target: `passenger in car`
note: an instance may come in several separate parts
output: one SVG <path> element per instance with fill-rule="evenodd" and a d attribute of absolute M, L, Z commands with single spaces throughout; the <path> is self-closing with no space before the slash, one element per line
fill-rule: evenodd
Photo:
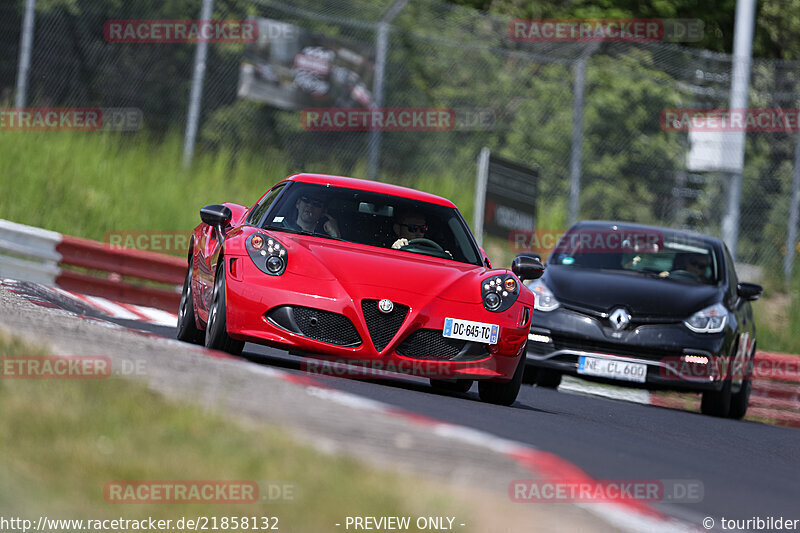
<path fill-rule="evenodd" d="M 338 224 L 328 213 L 325 199 L 311 196 L 312 195 L 304 195 L 297 199 L 295 205 L 297 212 L 296 218 L 293 220 L 289 218 L 286 225 L 293 229 L 299 229 L 318 234 L 326 234 L 332 237 L 339 238 L 341 237 Z"/>

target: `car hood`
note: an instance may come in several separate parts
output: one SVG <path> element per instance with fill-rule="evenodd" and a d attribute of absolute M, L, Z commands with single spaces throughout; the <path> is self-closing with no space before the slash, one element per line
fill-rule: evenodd
<path fill-rule="evenodd" d="M 327 239 L 288 234 L 276 234 L 287 246 L 289 257 L 287 269 L 295 274 L 320 279 L 337 280 L 343 287 L 359 285 L 391 288 L 429 296 L 435 296 L 456 301 L 475 303 L 481 303 L 480 280 L 491 272 L 484 267 L 435 258 L 417 254 L 373 247 Z"/>
<path fill-rule="evenodd" d="M 645 316 L 685 318 L 697 311 L 721 300 L 721 289 L 716 286 L 686 283 L 676 281 L 652 278 L 639 275 L 601 271 L 555 265 L 548 265 L 543 280 L 559 302 L 588 308 L 600 312 L 608 312 L 617 307 L 624 307 L 633 315 Z"/>

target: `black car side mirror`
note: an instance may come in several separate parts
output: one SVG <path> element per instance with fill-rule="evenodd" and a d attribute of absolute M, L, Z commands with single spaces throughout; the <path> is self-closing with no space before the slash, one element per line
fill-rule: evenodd
<path fill-rule="evenodd" d="M 200 211 L 201 220 L 205 223 L 214 228 L 217 239 L 221 242 L 224 238 L 224 228 L 229 225 L 232 218 L 232 211 L 226 206 L 218 204 L 213 204 L 203 207 Z"/>
<path fill-rule="evenodd" d="M 539 278 L 543 275 L 545 268 L 540 259 L 537 255 L 529 254 L 520 254 L 512 261 L 512 272 L 522 280 L 534 280 Z"/>
<path fill-rule="evenodd" d="M 763 287 L 757 284 L 746 282 L 741 282 L 737 284 L 737 292 L 740 297 L 744 299 L 749 301 L 753 301 L 758 299 L 762 296 L 763 292 Z"/>
<path fill-rule="evenodd" d="M 230 223 L 232 216 L 232 211 L 226 206 L 218 204 L 204 206 L 200 211 L 200 217 L 203 222 L 215 228 L 223 228 Z"/>

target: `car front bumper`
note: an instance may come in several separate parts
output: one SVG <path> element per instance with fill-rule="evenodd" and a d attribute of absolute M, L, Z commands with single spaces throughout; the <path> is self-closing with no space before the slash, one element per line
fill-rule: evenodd
<path fill-rule="evenodd" d="M 485 310 L 482 304 L 456 302 L 429 295 L 366 285 L 351 285 L 346 290 L 335 280 L 314 279 L 287 271 L 280 276 L 268 276 L 257 270 L 248 257 L 240 257 L 236 277 L 226 273 L 226 309 L 228 334 L 235 339 L 268 345 L 313 358 L 306 360 L 307 371 L 326 371 L 330 368 L 319 363 L 319 357 L 331 361 L 355 363 L 373 370 L 384 370 L 440 379 L 485 379 L 508 382 L 517 367 L 530 327 L 530 318 L 523 324 L 521 306 L 515 305 L 505 312 L 495 314 Z M 453 342 L 441 335 L 446 316 L 501 326 L 497 344 L 481 344 L 467 341 Z M 407 306 L 406 316 L 396 329 L 387 331 L 382 318 L 367 320 L 364 301 L 371 305 L 382 299 L 390 299 L 401 312 Z"/>
<path fill-rule="evenodd" d="M 720 390 L 725 382 L 718 369 L 724 370 L 727 363 L 727 342 L 724 334 L 697 334 L 690 331 L 679 321 L 665 321 L 658 323 L 635 323 L 627 330 L 615 331 L 597 318 L 569 309 L 560 308 L 548 313 L 536 311 L 529 337 L 527 359 L 528 366 L 556 370 L 562 373 L 603 382 L 652 389 L 690 391 Z M 583 357 L 646 365 L 646 379 L 644 383 L 588 375 L 579 372 L 579 361 Z M 694 361 L 707 359 L 707 364 L 699 364 Z"/>

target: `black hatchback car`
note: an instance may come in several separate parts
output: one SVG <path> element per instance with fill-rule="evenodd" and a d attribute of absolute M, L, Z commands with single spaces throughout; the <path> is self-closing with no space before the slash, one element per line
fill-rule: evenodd
<path fill-rule="evenodd" d="M 750 301 L 761 297 L 762 286 L 738 281 L 731 256 L 722 240 L 683 231 L 618 222 L 586 221 L 577 223 L 565 233 L 549 256 L 544 276 L 528 284 L 536 296 L 534 316 L 528 342 L 526 382 L 556 388 L 565 373 L 592 380 L 647 388 L 702 392 L 701 412 L 713 416 L 743 418 L 749 402 L 753 359 L 756 347 L 756 332 Z"/>

